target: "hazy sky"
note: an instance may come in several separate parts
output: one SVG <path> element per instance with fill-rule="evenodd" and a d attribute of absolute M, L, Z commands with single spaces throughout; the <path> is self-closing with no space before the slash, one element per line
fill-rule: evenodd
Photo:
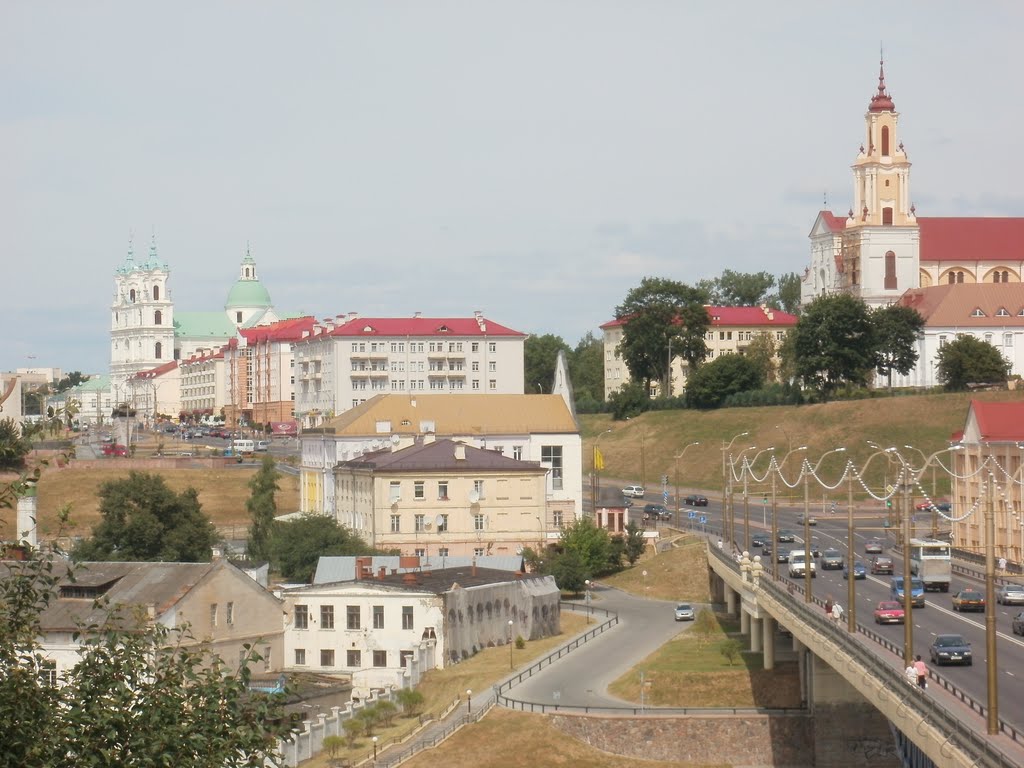
<path fill-rule="evenodd" d="M 827 189 L 831 209 L 844 213 L 852 203 L 850 166 L 862 141 L 864 112 L 876 85 L 880 42 L 885 46 L 887 84 L 901 115 L 901 134 L 913 166 L 911 193 L 920 215 L 1024 215 L 1024 155 L 1021 148 L 1024 5 L 1016 2 L 726 2 L 557 0 L 360 2 L 7 2 L 0 4 L 0 371 L 35 364 L 105 373 L 114 269 L 124 259 L 130 230 L 143 256 L 155 231 L 160 257 L 169 263 L 176 311 L 221 309 L 248 242 L 277 309 L 328 316 L 355 310 L 366 316 L 466 316 L 475 311 L 522 332 L 560 334 L 571 344 L 612 317 L 615 305 L 647 274 L 692 282 L 731 270 L 802 273 L 809 254 L 807 236 Z"/>

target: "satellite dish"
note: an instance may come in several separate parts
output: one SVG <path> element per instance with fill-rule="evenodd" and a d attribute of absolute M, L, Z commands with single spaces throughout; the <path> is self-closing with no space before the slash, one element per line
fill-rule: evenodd
<path fill-rule="evenodd" d="M 439 529 L 440 528 L 441 528 L 444 522 L 444 515 L 440 514 L 438 514 L 435 519 L 435 523 Z"/>
<path fill-rule="evenodd" d="M 428 520 L 424 522 L 424 525 L 425 529 L 429 530 L 432 526 L 432 522 Z"/>
<path fill-rule="evenodd" d="M 480 493 L 476 489 L 472 489 L 469 494 L 469 500 L 471 504 L 477 504 L 480 500 Z"/>
<path fill-rule="evenodd" d="M 392 444 L 394 445 L 398 445 L 400 441 L 400 436 L 396 433 L 397 434 L 392 434 L 390 439 Z"/>

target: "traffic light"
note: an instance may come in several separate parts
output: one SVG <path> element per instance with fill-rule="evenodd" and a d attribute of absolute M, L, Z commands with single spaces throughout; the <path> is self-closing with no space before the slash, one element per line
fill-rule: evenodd
<path fill-rule="evenodd" d="M 766 504 L 768 503 L 768 497 L 766 493 L 763 497 L 763 503 Z"/>
<path fill-rule="evenodd" d="M 892 508 L 892 500 L 887 498 L 886 503 L 887 508 Z"/>

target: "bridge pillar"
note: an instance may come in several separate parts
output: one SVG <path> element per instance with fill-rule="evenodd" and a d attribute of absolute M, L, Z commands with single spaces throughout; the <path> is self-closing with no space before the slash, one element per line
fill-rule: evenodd
<path fill-rule="evenodd" d="M 776 622 L 771 616 L 766 616 L 762 619 L 763 637 L 763 663 L 765 671 L 774 669 L 775 661 L 775 642 Z"/>
<path fill-rule="evenodd" d="M 750 633 L 750 614 L 741 608 L 739 609 L 740 617 L 740 630 L 741 634 L 746 635 Z"/>
<path fill-rule="evenodd" d="M 731 616 L 735 616 L 737 609 L 737 601 L 738 595 L 736 591 L 732 589 L 727 585 L 725 585 L 724 590 L 725 594 L 726 610 L 727 614 Z"/>
<path fill-rule="evenodd" d="M 750 620 L 750 641 L 751 651 L 756 653 L 762 651 L 762 635 L 765 622 L 760 618 L 752 618 Z"/>

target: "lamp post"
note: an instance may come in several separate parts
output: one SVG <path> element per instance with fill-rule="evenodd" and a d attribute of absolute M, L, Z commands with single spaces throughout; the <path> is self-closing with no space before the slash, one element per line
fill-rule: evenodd
<path fill-rule="evenodd" d="M 372 737 L 373 751 L 373 759 L 375 764 L 377 757 L 377 749 L 378 739 L 377 735 Z"/>
<path fill-rule="evenodd" d="M 997 633 L 995 609 L 994 580 L 995 563 L 994 548 L 995 527 L 994 523 L 995 501 L 995 477 L 990 467 L 988 485 L 989 491 L 985 511 L 985 573 L 986 605 L 985 618 L 986 640 L 987 698 L 988 709 L 987 716 L 987 733 L 996 736 L 1000 731 L 998 714 Z M 995 463 L 990 453 L 989 460 Z"/>
<path fill-rule="evenodd" d="M 731 545 L 735 546 L 736 542 L 736 518 L 734 496 L 735 492 L 734 481 L 736 480 L 735 475 L 735 470 L 736 462 L 739 462 L 740 466 L 744 472 L 746 467 L 744 455 L 747 451 L 757 450 L 757 446 L 749 446 L 740 451 L 734 460 L 730 454 L 730 464 L 729 468 L 730 488 L 729 494 L 730 498 L 729 507 L 730 511 L 729 520 L 729 541 Z M 739 547 L 739 551 L 744 551 L 748 548 L 745 544 L 743 547 Z M 744 487 L 744 496 L 746 493 L 746 484 Z M 746 481 L 745 474 L 744 475 L 744 481 Z"/>
<path fill-rule="evenodd" d="M 509 653 L 510 671 L 514 670 L 513 661 L 513 645 L 514 647 L 513 638 L 513 619 L 508 619 L 508 637 Z"/>
<path fill-rule="evenodd" d="M 674 471 L 676 518 L 676 523 L 677 527 L 681 526 L 680 512 L 681 514 L 679 487 L 679 462 L 682 458 L 688 448 L 693 446 L 700 445 L 700 441 L 695 441 L 690 443 L 683 447 L 682 451 L 678 454 L 674 456 Z"/>
<path fill-rule="evenodd" d="M 603 458 L 598 448 L 601 437 L 613 431 L 610 427 L 597 436 L 593 448 L 593 454 L 592 458 L 593 462 L 592 491 L 592 513 L 596 518 L 596 513 L 600 495 L 600 472 L 603 467 Z"/>
<path fill-rule="evenodd" d="M 588 619 L 588 623 L 590 622 L 591 608 L 591 582 L 588 578 L 585 582 L 585 601 L 587 609 Z"/>
<path fill-rule="evenodd" d="M 750 544 L 750 530 L 749 507 L 748 482 L 748 469 L 752 473 L 752 468 L 762 453 L 769 452 L 776 450 L 773 445 L 758 452 L 750 462 L 745 462 L 740 466 L 743 473 L 744 485 L 743 493 L 744 501 L 744 544 L 743 549 L 748 551 L 752 548 Z"/>
<path fill-rule="evenodd" d="M 811 475 L 816 475 L 818 469 L 826 457 L 831 454 L 846 451 L 845 446 L 827 451 L 819 457 L 818 461 L 812 469 L 810 463 L 806 458 L 803 463 L 804 475 L 804 547 L 805 551 L 804 570 L 805 592 L 805 602 L 812 602 L 812 564 L 809 501 L 809 480 Z"/>
<path fill-rule="evenodd" d="M 778 510 L 776 481 L 778 476 L 781 476 L 782 469 L 791 454 L 795 452 L 806 451 L 809 446 L 801 446 L 795 449 L 790 449 L 786 454 L 781 462 L 776 465 L 776 471 L 772 476 L 772 572 L 773 578 L 778 579 L 778 544 L 778 519 L 777 514 Z"/>
<path fill-rule="evenodd" d="M 732 446 L 734 442 L 738 439 L 749 435 L 749 431 L 745 431 L 736 435 L 727 443 L 723 439 L 721 448 L 722 454 L 722 520 L 723 534 L 728 538 L 727 522 L 728 510 L 728 498 L 729 488 L 731 484 L 726 473 L 726 453 Z"/>
<path fill-rule="evenodd" d="M 472 693 L 471 689 L 466 689 L 467 701 L 467 714 L 471 714 L 472 710 Z"/>

